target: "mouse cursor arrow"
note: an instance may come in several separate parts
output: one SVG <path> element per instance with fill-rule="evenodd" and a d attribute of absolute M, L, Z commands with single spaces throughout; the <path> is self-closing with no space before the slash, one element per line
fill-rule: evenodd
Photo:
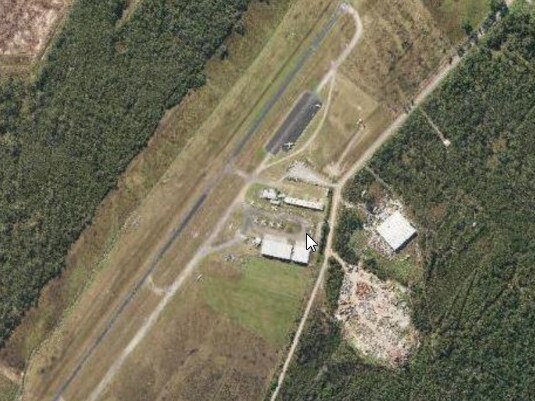
<path fill-rule="evenodd" d="M 308 250 L 312 250 L 312 252 L 316 252 L 316 246 L 318 246 L 318 243 L 308 234 L 306 234 L 306 249 Z"/>

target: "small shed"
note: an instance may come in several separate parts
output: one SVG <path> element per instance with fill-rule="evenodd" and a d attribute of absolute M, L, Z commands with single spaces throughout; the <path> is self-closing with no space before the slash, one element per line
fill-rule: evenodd
<path fill-rule="evenodd" d="M 266 188 L 262 190 L 261 195 L 262 198 L 268 200 L 276 200 L 278 196 L 278 194 L 276 190 L 272 188 Z"/>
<path fill-rule="evenodd" d="M 394 251 L 397 251 L 407 244 L 417 233 L 416 229 L 411 224 L 398 210 L 382 222 L 376 229 L 379 234 Z"/>

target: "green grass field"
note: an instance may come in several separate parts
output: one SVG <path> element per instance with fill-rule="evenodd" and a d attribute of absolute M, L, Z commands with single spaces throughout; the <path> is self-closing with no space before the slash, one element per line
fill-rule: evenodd
<path fill-rule="evenodd" d="M 220 276 L 207 277 L 204 287 L 204 294 L 209 305 L 218 312 L 223 313 L 235 320 L 241 325 L 255 332 L 271 344 L 277 346 L 283 345 L 287 339 L 288 330 L 295 319 L 310 277 L 306 273 L 305 268 L 276 261 L 255 257 L 248 257 L 237 268 L 237 275 L 231 278 Z"/>
<path fill-rule="evenodd" d="M 18 386 L 5 378 L 3 377 L 5 376 L 0 375 L 0 401 L 14 401 L 16 397 L 18 389 Z"/>
<path fill-rule="evenodd" d="M 481 23 L 488 14 L 490 0 L 423 0 L 424 3 L 434 17 L 438 25 L 442 27 L 452 41 L 459 41 L 465 34 L 462 28 L 463 23 L 468 23 L 475 28 Z"/>

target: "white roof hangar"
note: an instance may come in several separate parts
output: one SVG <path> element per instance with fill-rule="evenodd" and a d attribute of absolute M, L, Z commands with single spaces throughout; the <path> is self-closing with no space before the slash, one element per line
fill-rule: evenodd
<path fill-rule="evenodd" d="M 301 207 L 314 210 L 323 211 L 324 207 L 323 203 L 318 201 L 311 201 L 288 196 L 284 198 L 284 202 L 289 205 Z"/>
<path fill-rule="evenodd" d="M 295 245 L 291 260 L 297 263 L 305 265 L 308 265 L 310 257 L 310 249 L 306 249 L 306 243 L 303 241 L 297 241 Z"/>
<path fill-rule="evenodd" d="M 398 210 L 382 222 L 377 228 L 377 231 L 380 235 L 394 251 L 398 251 L 401 248 L 415 236 L 417 232 L 415 228 L 410 223 Z"/>
<path fill-rule="evenodd" d="M 262 241 L 261 254 L 267 257 L 274 258 L 286 261 L 290 261 L 291 259 L 293 246 L 287 242 L 284 238 L 266 235 Z"/>

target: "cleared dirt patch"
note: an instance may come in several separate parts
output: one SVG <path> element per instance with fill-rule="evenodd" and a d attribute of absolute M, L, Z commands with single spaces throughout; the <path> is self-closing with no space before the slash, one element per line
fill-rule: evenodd
<path fill-rule="evenodd" d="M 50 35 L 53 30 L 67 3 L 65 0 L 3 0 L 0 4 L 0 55 L 7 56 L 34 56 L 38 54 L 46 44 Z"/>
<path fill-rule="evenodd" d="M 344 323 L 344 331 L 349 340 L 357 350 L 372 361 L 392 367 L 396 366 L 406 361 L 411 353 L 418 345 L 418 336 L 410 318 L 410 312 L 407 302 L 407 289 L 393 281 L 382 281 L 376 276 L 357 267 L 349 267 L 344 279 L 336 317 Z"/>

